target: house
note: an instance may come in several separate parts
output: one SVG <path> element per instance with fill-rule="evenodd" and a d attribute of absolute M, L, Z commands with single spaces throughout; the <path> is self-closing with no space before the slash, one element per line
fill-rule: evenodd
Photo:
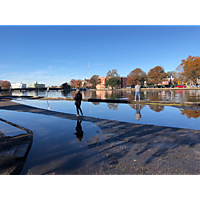
<path fill-rule="evenodd" d="M 127 86 L 127 77 L 120 77 L 121 83 L 121 88 L 126 88 Z"/>
<path fill-rule="evenodd" d="M 11 88 L 14 88 L 12 89 L 17 88 L 26 88 L 26 84 L 21 83 L 17 83 L 15 84 L 11 84 Z"/>
<path fill-rule="evenodd" d="M 161 84 L 162 85 L 169 85 L 174 84 L 174 78 L 171 76 L 172 77 L 164 78 Z"/>
<path fill-rule="evenodd" d="M 29 84 L 28 83 L 28 88 L 45 88 L 45 84 L 38 84 L 36 80 L 35 83 Z"/>
<path fill-rule="evenodd" d="M 90 83 L 90 79 L 85 79 L 83 80 L 82 81 L 82 87 L 91 87 L 93 85 Z"/>
<path fill-rule="evenodd" d="M 96 89 L 105 89 L 105 85 L 106 77 L 99 77 L 97 78 L 101 81 L 98 85 L 97 83 Z"/>

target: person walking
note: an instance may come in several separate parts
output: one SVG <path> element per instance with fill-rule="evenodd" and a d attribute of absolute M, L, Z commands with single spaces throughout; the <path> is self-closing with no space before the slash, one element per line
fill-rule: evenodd
<path fill-rule="evenodd" d="M 138 94 L 139 102 L 140 100 L 140 93 L 141 87 L 137 82 L 137 85 L 135 87 L 135 102 Z"/>
<path fill-rule="evenodd" d="M 79 89 L 77 89 L 76 92 L 76 94 L 74 98 L 77 112 L 77 116 L 79 116 L 79 109 L 81 113 L 82 116 L 83 114 L 82 109 L 79 107 L 81 106 L 82 94 L 81 94 Z"/>

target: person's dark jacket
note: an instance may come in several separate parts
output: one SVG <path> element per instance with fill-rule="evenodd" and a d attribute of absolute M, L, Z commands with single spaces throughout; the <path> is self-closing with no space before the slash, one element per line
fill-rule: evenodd
<path fill-rule="evenodd" d="M 79 91 L 75 96 L 74 98 L 75 102 L 75 105 L 81 105 L 82 95 Z"/>

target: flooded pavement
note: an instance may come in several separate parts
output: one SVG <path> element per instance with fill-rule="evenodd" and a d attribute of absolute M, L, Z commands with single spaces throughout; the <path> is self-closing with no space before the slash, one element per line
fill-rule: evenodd
<path fill-rule="evenodd" d="M 33 143 L 26 159 L 26 161 L 20 174 L 199 174 L 200 170 L 200 130 L 176 128 L 152 125 L 133 123 L 97 117 L 92 115 L 88 116 L 78 117 L 72 113 L 64 112 L 63 109 L 76 109 L 66 102 L 63 102 L 66 106 L 60 102 L 62 106 L 62 111 L 57 111 L 52 109 L 61 109 L 55 102 L 55 106 L 50 101 L 50 110 L 42 108 L 44 102 L 32 101 L 38 108 L 26 105 L 23 105 L 8 101 L 1 103 L 4 101 L 0 102 L 1 116 L 2 118 L 21 125 L 28 128 L 33 131 Z M 178 114 L 190 120 L 199 120 L 192 117 L 188 118 L 185 112 L 181 114 L 180 110 L 176 108 L 177 113 L 169 111 L 165 108 L 153 108 L 151 109 L 146 106 L 140 109 L 140 113 L 136 112 L 137 108 L 133 109 L 128 104 L 126 108 L 120 108 L 121 105 L 111 107 L 115 109 L 111 109 L 104 103 L 108 110 L 115 112 L 121 109 L 125 111 L 128 110 L 133 113 L 133 118 L 138 122 L 146 117 L 143 111 L 146 107 L 150 112 L 154 112 L 155 116 L 160 113 L 167 111 L 165 114 L 169 117 L 168 111 L 171 115 L 172 121 L 174 120 L 173 116 Z M 105 111 L 100 105 L 95 115 Z M 84 113 L 86 116 L 86 108 L 89 104 L 83 106 Z M 139 121 L 135 118 L 135 114 L 137 118 L 142 116 Z M 196 124 L 191 121 L 187 126 L 192 123 Z M 149 116 L 149 121 L 152 117 L 153 116 Z M 116 116 L 112 113 L 112 117 Z M 26 104 L 31 104 L 27 101 Z M 107 109 L 106 113 L 109 113 Z"/>
<path fill-rule="evenodd" d="M 116 120 L 133 123 L 144 124 L 150 124 L 154 125 L 175 127 L 182 128 L 195 129 L 200 130 L 200 110 L 193 110 L 181 108 L 177 108 L 169 106 L 155 105 L 146 105 L 126 104 L 110 103 L 88 102 L 82 102 L 82 109 L 85 116 L 95 117 L 99 118 L 112 120 Z M 75 106 L 73 101 L 64 101 L 60 100 L 58 101 L 28 100 L 21 100 L 17 101 L 12 102 L 24 103 L 23 104 L 45 109 L 72 114 L 76 114 Z"/>

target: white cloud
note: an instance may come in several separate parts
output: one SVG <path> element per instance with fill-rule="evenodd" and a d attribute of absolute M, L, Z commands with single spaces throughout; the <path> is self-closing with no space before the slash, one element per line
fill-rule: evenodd
<path fill-rule="evenodd" d="M 2 77 L 7 76 L 5 75 L 7 74 L 3 74 L 3 75 L 0 76 Z"/>

